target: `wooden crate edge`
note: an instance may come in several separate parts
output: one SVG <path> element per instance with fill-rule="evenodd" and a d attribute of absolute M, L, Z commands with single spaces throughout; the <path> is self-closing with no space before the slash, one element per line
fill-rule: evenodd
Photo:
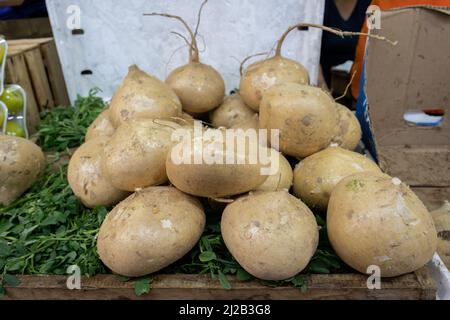
<path fill-rule="evenodd" d="M 233 289 L 229 290 L 223 289 L 217 280 L 211 279 L 209 275 L 158 275 L 154 277 L 150 294 L 138 297 L 134 292 L 134 286 L 132 282 L 122 282 L 113 275 L 98 275 L 90 278 L 82 277 L 81 282 L 81 290 L 68 290 L 66 284 L 68 277 L 64 276 L 20 276 L 20 285 L 14 288 L 6 287 L 7 299 L 54 299 L 58 300 L 77 299 L 177 299 L 185 300 L 190 299 L 262 299 L 275 300 L 282 299 L 295 300 L 328 299 L 435 299 L 436 291 L 436 286 L 427 269 L 424 268 L 416 272 L 395 278 L 383 279 L 381 290 L 368 290 L 366 283 L 367 276 L 356 274 L 309 275 L 305 276 L 308 289 L 304 294 L 294 287 L 286 286 L 270 288 L 257 281 L 242 282 L 237 280 L 233 277 L 229 277 Z"/>

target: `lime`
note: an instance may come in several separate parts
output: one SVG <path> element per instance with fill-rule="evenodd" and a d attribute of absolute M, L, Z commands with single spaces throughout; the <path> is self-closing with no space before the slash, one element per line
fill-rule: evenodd
<path fill-rule="evenodd" d="M 4 58 L 5 52 L 5 48 L 4 44 L 0 43 L 0 66 L 2 63 Z"/>
<path fill-rule="evenodd" d="M 14 136 L 21 137 L 25 138 L 26 134 L 25 135 L 25 130 L 16 122 L 12 120 L 11 120 L 7 122 L 6 127 L 6 134 L 9 135 Z"/>
<path fill-rule="evenodd" d="M 5 115 L 2 109 L 0 109 L 0 129 L 3 125 L 3 121 L 4 122 Z"/>
<path fill-rule="evenodd" d="M 4 102 L 8 109 L 9 113 L 14 114 L 18 113 L 22 111 L 23 103 L 23 98 L 21 93 L 19 90 L 11 88 L 5 88 L 2 95 L 0 96 L 0 100 Z"/>

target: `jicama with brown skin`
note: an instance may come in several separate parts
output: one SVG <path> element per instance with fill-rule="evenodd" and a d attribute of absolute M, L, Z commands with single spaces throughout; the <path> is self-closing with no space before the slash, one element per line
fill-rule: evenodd
<path fill-rule="evenodd" d="M 202 3 L 199 11 L 197 25 L 195 31 L 191 29 L 184 19 L 179 16 L 163 13 L 156 13 L 144 14 L 148 16 L 161 16 L 174 19 L 180 21 L 187 30 L 190 36 L 189 49 L 189 60 L 188 64 L 179 67 L 172 71 L 167 78 L 166 82 L 176 93 L 180 99 L 184 110 L 191 113 L 202 113 L 207 112 L 219 106 L 223 101 L 225 94 L 225 86 L 224 81 L 220 73 L 211 66 L 205 64 L 200 62 L 198 45 L 196 39 L 202 10 L 207 0 Z"/>

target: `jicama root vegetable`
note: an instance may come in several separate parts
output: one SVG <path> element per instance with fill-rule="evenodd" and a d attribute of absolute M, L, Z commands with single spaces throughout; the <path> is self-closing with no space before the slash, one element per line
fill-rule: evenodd
<path fill-rule="evenodd" d="M 242 130 L 252 129 L 257 130 L 260 128 L 259 123 L 259 115 L 256 113 L 253 114 L 253 115 L 244 121 L 238 123 L 231 126 L 231 129 L 244 129 Z M 258 130 L 257 132 L 259 134 Z"/>
<path fill-rule="evenodd" d="M 306 158 L 299 162 L 294 171 L 294 183 L 293 192 L 298 197 L 312 209 L 326 211 L 331 193 L 340 180 L 352 174 L 365 171 L 372 171 L 381 172 L 380 168 L 372 161 L 361 154 L 343 149 L 339 147 L 330 147 Z"/>
<path fill-rule="evenodd" d="M 18 137 L 0 134 L 0 204 L 7 205 L 14 201 L 20 196 L 34 183 L 45 168 L 45 157 L 40 147 L 28 140 Z"/>
<path fill-rule="evenodd" d="M 327 230 L 330 242 L 338 255 L 345 263 L 362 273 L 372 273 L 367 267 L 374 266 L 380 267 L 381 277 L 393 277 L 412 272 L 421 268 L 433 257 L 437 247 L 437 233 L 431 216 L 424 205 L 409 187 L 396 178 L 372 171 L 367 171 L 349 176 L 340 181 L 332 192 L 328 205 L 327 220 Z"/>
<path fill-rule="evenodd" d="M 221 105 L 216 109 L 211 112 L 210 117 L 210 121 L 213 126 L 217 128 L 221 127 L 230 128 L 233 126 L 246 121 L 250 119 L 254 116 L 255 112 L 247 106 L 246 106 L 241 97 L 239 93 L 236 93 L 226 97 Z"/>
<path fill-rule="evenodd" d="M 450 268 L 450 203 L 447 201 L 445 201 L 444 205 L 440 208 L 432 212 L 431 212 L 437 231 L 438 240 L 437 247 L 437 251 L 440 257 L 449 270 Z"/>
<path fill-rule="evenodd" d="M 199 239 L 204 229 L 205 223 L 205 216 L 202 206 L 198 200 L 183 193 L 172 187 L 151 187 L 136 192 L 120 203 L 107 215 L 100 228 L 97 243 L 97 250 L 101 259 L 106 266 L 116 273 L 124 276 L 135 277 L 147 275 L 160 270 L 181 258 L 193 248 Z"/>
<path fill-rule="evenodd" d="M 315 217 L 309 208 L 299 200 L 285 191 L 277 191 L 273 192 L 256 192 L 238 199 L 226 207 L 222 215 L 221 228 L 222 235 L 226 246 L 233 256 L 246 271 L 258 278 L 266 280 L 283 280 L 294 276 L 304 269 L 317 249 L 319 237 L 318 228 Z"/>
<path fill-rule="evenodd" d="M 128 74 L 121 85 L 115 93 L 112 98 L 109 110 L 109 116 L 112 123 L 115 128 L 119 127 L 125 120 L 136 118 L 149 118 L 151 119 L 177 117 L 181 116 L 181 102 L 175 93 L 168 85 L 156 78 L 142 71 L 135 65 L 129 67 Z"/>
<path fill-rule="evenodd" d="M 279 40 L 275 54 L 273 57 L 259 61 L 250 65 L 243 72 L 243 64 L 250 58 L 259 54 L 248 57 L 242 62 L 241 67 L 240 93 L 245 104 L 255 111 L 259 110 L 262 98 L 265 92 L 273 86 L 278 84 L 292 82 L 302 84 L 309 84 L 309 76 L 308 72 L 303 65 L 291 59 L 286 58 L 281 55 L 281 51 L 285 36 L 284 34 Z"/>
<path fill-rule="evenodd" d="M 201 6 L 198 15 L 198 20 L 195 33 L 181 17 L 164 13 L 156 13 L 144 14 L 151 16 L 161 16 L 174 19 L 180 21 L 190 34 L 191 40 L 189 44 L 189 64 L 177 68 L 170 73 L 165 82 L 176 92 L 181 101 L 184 111 L 198 113 L 202 113 L 207 112 L 219 106 L 223 101 L 225 94 L 225 85 L 222 76 L 211 66 L 201 63 L 199 57 L 199 51 L 196 38 L 201 16 L 201 12 L 204 5 L 208 2 L 205 0 Z"/>
<path fill-rule="evenodd" d="M 228 149 L 225 137 L 228 130 L 210 129 L 206 129 L 202 136 L 199 137 L 193 136 L 188 139 L 185 139 L 170 152 L 167 158 L 166 166 L 168 178 L 172 184 L 180 190 L 189 194 L 198 196 L 214 198 L 226 197 L 243 193 L 254 189 L 260 185 L 266 180 L 267 176 L 261 174 L 261 169 L 263 166 L 259 156 L 253 164 L 250 160 L 252 156 L 250 144 L 246 139 L 244 151 L 241 152 L 236 149 L 237 144 L 230 150 Z M 231 164 L 225 164 L 227 159 L 231 154 L 232 150 L 235 154 L 235 159 L 239 158 L 242 162 L 233 161 Z"/>
<path fill-rule="evenodd" d="M 92 208 L 99 206 L 109 206 L 114 205 L 129 195 L 129 193 L 118 189 L 113 186 L 105 176 L 101 167 L 101 157 L 103 149 L 110 139 L 109 137 L 97 137 L 89 140 L 79 147 L 71 157 L 68 168 L 68 182 L 74 194 L 82 201 L 85 206 Z"/>
<path fill-rule="evenodd" d="M 302 64 L 292 60 L 282 57 L 281 52 L 284 41 L 288 34 L 293 30 L 299 28 L 319 28 L 326 32 L 330 32 L 342 37 L 360 35 L 386 41 L 393 45 L 397 43 L 390 40 L 382 36 L 364 33 L 343 31 L 316 24 L 304 23 L 300 23 L 289 27 L 278 40 L 275 54 L 273 57 L 255 63 L 251 65 L 241 74 L 240 93 L 245 103 L 251 108 L 257 111 L 259 109 L 261 101 L 265 92 L 273 86 L 279 84 L 292 82 L 302 84 L 309 84 L 309 74 Z"/>
<path fill-rule="evenodd" d="M 105 109 L 104 111 L 99 114 L 99 115 L 89 127 L 88 127 L 85 138 L 85 141 L 88 141 L 97 137 L 108 137 L 112 136 L 115 131 L 115 129 L 112 124 L 109 118 L 109 109 Z"/>
<path fill-rule="evenodd" d="M 159 185 L 167 181 L 167 177 L 165 165 L 166 158 L 173 145 L 178 141 L 172 141 L 172 133 L 177 129 L 182 128 L 179 124 L 171 121 L 148 119 L 132 119 L 127 121 L 119 127 L 104 148 L 104 154 L 102 158 L 102 169 L 112 185 L 118 189 L 128 191 L 133 191 L 137 188 L 143 188 L 151 186 Z"/>
<path fill-rule="evenodd" d="M 338 109 L 339 125 L 337 128 L 338 132 L 337 133 L 332 140 L 334 142 L 338 144 L 342 148 L 350 150 L 354 150 L 358 144 L 361 139 L 362 133 L 360 124 L 354 113 L 345 106 L 338 103 L 336 103 L 337 111 Z"/>
<path fill-rule="evenodd" d="M 280 153 L 274 149 L 271 148 L 270 151 L 271 153 L 275 153 L 278 158 L 278 169 L 275 174 L 269 176 L 264 183 L 259 186 L 254 190 L 258 191 L 280 191 L 282 190 L 289 191 L 293 183 L 293 171 L 290 164 L 286 158 Z"/>
<path fill-rule="evenodd" d="M 304 158 L 329 146 L 334 135 L 338 124 L 338 111 L 332 98 L 320 88 L 294 83 L 286 83 L 273 86 L 266 92 L 261 103 L 260 116 L 260 127 L 270 130 L 275 129 L 280 130 L 279 135 L 279 149 L 282 153 L 299 158 Z"/>

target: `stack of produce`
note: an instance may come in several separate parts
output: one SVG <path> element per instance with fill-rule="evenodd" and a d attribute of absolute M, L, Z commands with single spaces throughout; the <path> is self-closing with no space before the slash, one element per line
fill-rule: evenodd
<path fill-rule="evenodd" d="M 304 272 L 329 272 L 340 267 L 339 259 L 334 259 L 328 240 L 340 258 L 357 271 L 367 274 L 369 265 L 379 266 L 383 277 L 397 276 L 419 269 L 429 261 L 436 250 L 437 236 L 431 215 L 413 192 L 398 179 L 384 174 L 373 161 L 354 151 L 361 137 L 360 125 L 352 112 L 335 102 L 329 94 L 309 84 L 309 74 L 303 65 L 281 56 L 282 45 L 288 33 L 297 26 L 290 27 L 279 40 L 275 56 L 252 64 L 242 74 L 239 91 L 226 97 L 222 77 L 215 69 L 200 62 L 195 33 L 177 16 L 155 13 L 151 16 L 164 16 L 182 21 L 191 36 L 188 64 L 174 70 L 164 82 L 132 65 L 109 104 L 87 128 L 84 143 L 73 153 L 68 166 L 68 181 L 75 196 L 88 208 L 113 207 L 101 224 L 96 237 L 96 249 L 101 260 L 112 272 L 128 277 L 142 277 L 162 270 L 180 272 L 209 272 L 216 274 L 224 287 L 230 287 L 224 274 L 235 274 L 242 279 L 254 277 L 268 281 L 291 281 L 297 286 L 303 286 L 298 274 Z M 269 164 L 278 163 L 277 170 L 267 175 L 260 174 L 267 164 L 259 157 L 257 162 L 249 162 L 252 154 L 251 142 L 246 140 L 238 154 L 243 163 L 208 163 L 205 158 L 226 159 L 237 150 L 227 148 L 223 137 L 232 132 L 239 136 L 248 129 L 279 129 L 279 151 L 271 147 L 271 134 L 268 146 L 258 145 L 264 154 L 269 155 Z M 68 141 L 64 147 L 75 147 L 79 141 L 68 135 L 59 142 Z M 195 118 L 209 116 L 211 125 L 195 122 Z M 53 140 L 44 138 L 41 144 L 46 145 Z M 220 220 L 220 224 L 210 224 L 207 220 Z M 188 163 L 179 161 L 178 156 L 192 161 Z M 321 262 L 324 256 L 332 267 Z M 50 128 L 41 128 L 41 132 L 50 132 Z"/>
<path fill-rule="evenodd" d="M 380 267 L 382 276 L 395 276 L 413 271 L 423 266 L 432 256 L 436 249 L 436 232 L 431 216 L 420 201 L 404 183 L 382 173 L 376 164 L 362 155 L 353 151 L 361 138 L 361 129 L 353 113 L 335 102 L 329 94 L 316 87 L 310 86 L 308 73 L 302 65 L 281 55 L 282 44 L 292 27 L 279 40 L 275 56 L 255 63 L 243 71 L 239 92 L 225 98 L 222 77 L 214 68 L 200 63 L 195 33 L 185 24 L 191 36 L 189 64 L 172 71 L 165 83 L 133 66 L 112 99 L 109 109 L 101 114 L 88 131 L 87 142 L 76 151 L 69 164 L 69 182 L 75 194 L 88 206 L 117 205 L 107 216 L 100 229 L 97 244 L 100 258 L 112 271 L 122 275 L 136 277 L 159 271 L 182 257 L 192 249 L 204 231 L 205 215 L 200 199 L 208 198 L 210 202 L 226 202 L 221 219 L 221 232 L 226 246 L 238 263 L 250 274 L 263 280 L 282 280 L 291 278 L 306 268 L 317 250 L 319 239 L 319 228 L 313 212 L 326 214 L 328 235 L 335 250 L 348 265 L 364 274 L 372 264 Z M 262 162 L 249 163 L 250 147 L 246 144 L 242 164 L 193 162 L 197 156 L 218 155 L 225 160 L 231 151 L 226 148 L 224 139 L 206 138 L 211 136 L 224 137 L 228 131 L 238 128 L 279 129 L 279 151 L 267 148 L 272 160 L 279 161 L 278 171 L 268 176 L 261 174 Z M 182 121 L 182 111 L 195 115 L 208 112 L 214 129 L 201 126 L 202 136 L 179 140 L 173 140 L 174 132 L 181 128 L 195 132 L 192 122 Z M 184 151 L 199 142 L 201 146 L 187 155 L 191 162 L 179 162 L 174 155 L 185 156 Z M 184 21 L 178 16 L 155 13 L 151 16 L 163 16 Z M 286 157 L 298 163 L 294 171 Z M 293 194 L 288 193 L 293 184 Z"/>

